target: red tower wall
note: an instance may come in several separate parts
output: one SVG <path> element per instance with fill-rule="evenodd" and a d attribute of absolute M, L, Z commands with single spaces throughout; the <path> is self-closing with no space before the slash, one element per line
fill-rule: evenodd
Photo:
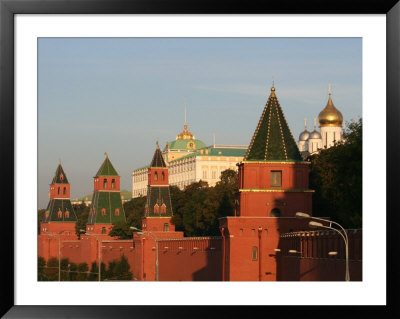
<path fill-rule="evenodd" d="M 148 184 L 151 185 L 155 186 L 164 185 L 169 185 L 168 178 L 168 168 L 162 168 L 154 167 L 150 167 L 148 170 Z M 155 178 L 155 173 L 157 173 L 157 181 Z M 164 179 L 162 178 L 162 174 L 164 174 Z"/>
<path fill-rule="evenodd" d="M 50 191 L 49 193 L 50 199 L 57 198 L 62 198 L 69 199 L 70 197 L 70 184 L 51 184 L 50 187 Z"/>
<path fill-rule="evenodd" d="M 94 191 L 102 190 L 113 191 L 120 191 L 120 177 L 118 176 L 99 176 L 94 178 Z M 104 180 L 108 181 L 107 182 L 106 185 L 104 184 Z M 114 179 L 114 187 L 112 187 L 113 183 L 112 182 Z"/>
<path fill-rule="evenodd" d="M 168 224 L 168 228 L 167 232 L 175 232 L 175 226 L 171 221 L 171 217 L 147 217 L 142 219 L 142 230 L 147 231 L 155 231 L 164 232 L 165 223 L 166 224 Z"/>

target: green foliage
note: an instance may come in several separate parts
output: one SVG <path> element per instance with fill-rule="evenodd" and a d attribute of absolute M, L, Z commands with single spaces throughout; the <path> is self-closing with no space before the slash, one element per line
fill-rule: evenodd
<path fill-rule="evenodd" d="M 47 261 L 47 268 L 45 268 L 46 275 L 49 281 L 58 281 L 59 279 L 59 263 L 57 258 L 53 257 Z"/>
<path fill-rule="evenodd" d="M 46 268 L 46 262 L 44 258 L 42 257 L 38 257 L 38 281 L 48 281 L 48 277 L 47 276 L 45 266 Z"/>
<path fill-rule="evenodd" d="M 85 205 L 83 202 L 82 203 L 77 205 L 73 205 L 73 208 L 76 214 L 77 218 L 75 229 L 77 235 L 80 236 L 81 232 L 80 231 L 81 229 L 85 230 L 88 219 L 90 208 L 90 206 Z"/>
<path fill-rule="evenodd" d="M 46 209 L 39 209 L 38 211 L 38 215 L 37 226 L 38 234 L 40 234 L 40 223 L 43 221 Z"/>
<path fill-rule="evenodd" d="M 105 275 L 103 280 L 126 280 L 124 281 L 132 280 L 133 276 L 132 272 L 128 271 L 130 270 L 130 266 L 127 259 L 123 254 L 120 259 L 121 260 L 116 260 L 109 262 L 108 269 L 109 270 L 105 271 Z"/>
<path fill-rule="evenodd" d="M 141 226 L 141 221 L 144 215 L 146 201 L 147 197 L 137 197 L 139 198 L 134 198 L 131 200 L 123 204 L 126 217 L 126 222 L 127 220 L 128 227 L 132 226 L 140 229 L 142 225 Z"/>
<path fill-rule="evenodd" d="M 172 219 L 177 231 L 183 231 L 186 236 L 218 236 L 220 235 L 218 218 L 234 215 L 234 199 L 235 195 L 238 190 L 238 178 L 237 173 L 233 170 L 225 170 L 221 175 L 221 181 L 214 187 L 208 187 L 206 183 L 199 181 L 188 186 L 182 191 L 178 188 L 174 186 L 170 187 L 171 199 L 174 212 Z"/>
<path fill-rule="evenodd" d="M 123 221 L 118 221 L 113 226 L 110 232 L 109 233 L 110 236 L 114 237 L 118 237 L 118 239 L 130 239 L 133 237 L 132 232 L 132 231 L 129 227 L 129 225 Z"/>
<path fill-rule="evenodd" d="M 313 197 L 313 215 L 321 217 L 330 217 L 335 221 L 339 223 L 346 228 L 362 228 L 362 119 L 347 126 L 344 136 L 344 142 L 337 143 L 334 147 L 322 150 L 319 154 L 313 155 L 308 158 L 311 162 L 310 169 L 310 188 L 315 190 Z"/>

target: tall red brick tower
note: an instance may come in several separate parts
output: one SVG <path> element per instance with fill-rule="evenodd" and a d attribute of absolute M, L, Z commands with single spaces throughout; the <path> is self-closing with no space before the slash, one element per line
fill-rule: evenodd
<path fill-rule="evenodd" d="M 285 118 L 284 114 L 275 93 L 275 88 L 271 87 L 271 92 L 251 141 L 243 162 L 239 164 L 239 178 L 240 208 L 237 214 L 241 216 L 280 217 L 294 217 L 297 210 L 311 214 L 312 206 L 312 190 L 308 189 L 308 162 L 303 161 Z"/>
<path fill-rule="evenodd" d="M 106 158 L 94 178 L 94 192 L 91 206 L 88 218 L 88 222 L 86 228 L 86 233 L 91 234 L 95 234 L 108 235 L 113 226 L 117 222 L 126 222 L 125 214 L 120 193 L 120 177 L 110 161 L 107 153 L 105 153 Z"/>
<path fill-rule="evenodd" d="M 60 162 L 59 163 L 51 183 L 49 193 L 49 201 L 43 220 L 42 219 L 40 230 L 41 234 L 61 234 L 65 236 L 75 236 L 75 226 L 77 218 L 70 201 L 70 185 Z"/>
<path fill-rule="evenodd" d="M 299 211 L 311 214 L 312 200 L 312 190 L 308 189 L 308 163 L 303 161 L 275 93 L 275 88 L 271 87 L 271 92 L 253 136 L 243 161 L 238 164 L 239 178 L 239 203 L 236 208 L 236 217 L 227 217 L 220 219 L 220 228 L 223 239 L 223 281 L 274 281 L 279 279 L 278 265 L 280 246 L 280 234 L 283 233 L 307 228 L 307 221 L 295 219 L 295 213 Z"/>
<path fill-rule="evenodd" d="M 173 214 L 170 194 L 168 176 L 168 169 L 162 155 L 162 154 L 157 141 L 157 146 L 152 161 L 148 170 L 148 181 L 147 202 L 145 206 L 145 217 L 142 222 L 142 229 L 150 231 L 175 231 L 175 227 L 171 222 L 171 218 Z"/>

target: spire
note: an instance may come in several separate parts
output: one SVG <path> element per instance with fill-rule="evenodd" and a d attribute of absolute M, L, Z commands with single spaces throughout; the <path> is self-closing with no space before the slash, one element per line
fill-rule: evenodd
<path fill-rule="evenodd" d="M 68 180 L 64 171 L 61 164 L 61 162 L 59 159 L 59 163 L 53 178 L 51 184 L 69 184 Z"/>
<path fill-rule="evenodd" d="M 95 177 L 102 176 L 119 176 L 117 172 L 109 159 L 107 151 L 103 154 L 107 157 L 106 158 L 95 176 Z"/>
<path fill-rule="evenodd" d="M 162 156 L 162 154 L 157 141 L 156 144 L 157 145 L 156 150 L 153 156 L 152 163 L 151 161 L 150 167 L 166 167 L 165 161 L 164 160 Z"/>
<path fill-rule="evenodd" d="M 275 93 L 275 87 L 271 87 L 271 92 L 251 141 L 247 152 L 243 160 L 252 161 L 303 161 L 296 144 L 286 120 L 283 112 Z"/>
<path fill-rule="evenodd" d="M 184 99 L 184 130 L 176 136 L 176 140 L 183 140 L 187 139 L 187 140 L 191 139 L 195 139 L 195 137 L 189 130 L 188 132 L 187 117 L 187 109 L 186 96 Z"/>
<path fill-rule="evenodd" d="M 316 123 L 317 119 L 315 117 L 314 119 L 314 131 L 316 131 Z"/>
<path fill-rule="evenodd" d="M 304 118 L 305 124 L 305 131 L 307 131 L 307 118 Z"/>

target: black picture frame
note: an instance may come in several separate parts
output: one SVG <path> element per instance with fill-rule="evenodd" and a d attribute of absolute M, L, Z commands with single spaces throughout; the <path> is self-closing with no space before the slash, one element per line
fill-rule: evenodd
<path fill-rule="evenodd" d="M 400 4 L 397 0 L 381 1 L 373 0 L 299 1 L 289 0 L 232 2 L 164 0 L 41 0 L 0 0 L 0 21 L 1 25 L 0 46 L 0 164 L 3 182 L 1 183 L 2 207 L 1 212 L 3 244 L 1 254 L 1 307 L 0 314 L 6 318 L 108 318 L 189 316 L 193 318 L 215 316 L 221 318 L 229 315 L 248 316 L 250 311 L 255 316 L 259 311 L 261 315 L 296 315 L 319 316 L 323 315 L 349 317 L 360 316 L 364 313 L 374 316 L 391 317 L 400 316 L 397 305 L 398 295 L 395 290 L 400 282 L 395 260 L 398 251 L 395 227 L 400 224 L 396 198 L 397 188 L 395 184 L 399 179 L 398 165 L 399 161 L 399 146 L 400 128 L 399 121 L 400 95 L 399 66 L 400 48 Z M 387 191 L 386 200 L 387 232 L 387 306 L 360 306 L 355 307 L 341 306 L 309 307 L 293 306 L 289 307 L 263 306 L 232 307 L 220 306 L 69 306 L 16 306 L 14 300 L 14 244 L 14 192 L 15 157 L 14 149 L 14 16 L 17 14 L 53 14 L 185 14 L 385 14 L 387 21 L 387 74 L 386 161 Z M 379 161 L 381 156 L 376 154 L 377 167 L 381 168 Z M 376 212 L 377 218 L 386 211 Z"/>

